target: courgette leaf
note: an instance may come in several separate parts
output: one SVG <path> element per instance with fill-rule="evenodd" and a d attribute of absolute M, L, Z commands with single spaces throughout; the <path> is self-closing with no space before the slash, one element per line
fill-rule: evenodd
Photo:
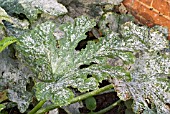
<path fill-rule="evenodd" d="M 114 51 L 114 46 L 112 46 L 119 34 L 113 33 L 109 36 L 105 38 L 102 38 L 96 43 L 92 41 L 87 44 L 85 49 L 81 49 L 80 51 L 76 50 L 75 49 L 80 41 L 86 38 L 85 33 L 93 27 L 95 26 L 94 20 L 90 20 L 87 16 L 81 16 L 80 18 L 76 18 L 74 22 L 65 24 L 59 28 L 64 31 L 65 34 L 64 37 L 58 38 L 57 42 L 53 35 L 53 33 L 55 26 L 52 22 L 46 22 L 36 27 L 32 30 L 26 33 L 18 38 L 18 44 L 16 48 L 18 52 L 18 58 L 29 66 L 38 76 L 41 81 L 36 82 L 35 88 L 36 90 L 36 96 L 38 100 L 50 100 L 57 105 L 61 106 L 69 104 L 74 95 L 70 87 L 77 88 L 81 92 L 97 89 L 99 84 L 103 79 L 107 79 L 110 76 L 114 77 L 123 75 L 122 78 L 128 77 L 129 79 L 129 74 L 126 69 L 119 66 L 114 67 L 108 64 L 107 62 L 109 58 L 113 58 L 118 57 L 123 61 L 123 64 L 129 64 L 134 62 L 134 58 L 133 54 L 127 51 L 123 52 L 122 51 L 118 52 L 118 49 Z M 90 65 L 86 68 L 80 68 L 81 65 Z M 111 37 L 115 35 L 115 39 Z M 91 74 L 91 77 L 86 76 Z"/>
<path fill-rule="evenodd" d="M 55 74 L 55 68 L 57 57 L 56 47 L 56 43 L 55 39 L 53 35 L 53 31 L 55 26 L 54 24 L 50 22 L 45 22 L 47 23 L 44 23 L 40 26 L 38 26 L 33 30 L 26 32 L 25 30 L 24 35 L 19 36 L 18 46 L 16 46 L 16 47 L 19 52 L 18 57 L 23 59 L 20 60 L 27 63 L 29 63 L 29 67 L 34 71 L 36 72 L 40 79 L 45 80 L 54 80 Z"/>
<path fill-rule="evenodd" d="M 2 104 L 0 104 L 0 111 L 4 109 L 6 106 Z"/>
<path fill-rule="evenodd" d="M 7 0 L 3 1 L 5 0 L 0 0 L 0 6 L 4 8 L 9 14 L 25 14 L 25 15 L 31 22 L 35 20 L 36 19 L 37 19 L 38 14 L 45 13 L 56 16 L 62 15 L 66 13 L 67 13 L 67 9 L 61 4 L 59 3 L 55 0 Z"/>
<path fill-rule="evenodd" d="M 27 91 L 26 86 L 29 82 L 29 78 L 34 76 L 30 70 L 17 60 L 10 58 L 13 56 L 11 51 L 6 49 L 1 53 L 0 54 L 0 87 L 0 91 L 5 91 L 6 89 L 7 93 L 8 99 L 13 102 L 17 103 L 18 107 L 18 108 L 22 113 L 25 112 L 29 105 L 32 100 L 32 93 L 29 91 Z"/>
<path fill-rule="evenodd" d="M 13 43 L 18 41 L 17 40 L 15 37 L 6 37 L 1 40 L 0 41 L 0 53 L 8 46 Z"/>
<path fill-rule="evenodd" d="M 152 114 L 169 114 L 170 110 L 168 106 L 170 103 L 170 82 L 169 77 L 170 73 L 169 71 L 170 65 L 169 52 L 167 51 L 169 47 L 168 41 L 167 41 L 165 36 L 159 29 L 155 27 L 150 29 L 146 27 L 140 27 L 132 23 L 127 23 L 121 26 L 120 32 L 125 41 L 124 44 L 127 47 L 132 51 L 133 51 L 136 56 L 136 60 L 134 64 L 132 64 L 130 69 L 129 70 L 132 79 L 129 83 L 125 80 L 116 79 L 116 78 L 112 80 L 115 86 L 115 90 L 116 90 L 120 99 L 125 100 L 125 101 L 131 98 L 134 99 L 133 110 L 135 113 Z M 119 47 L 123 45 L 118 43 Z M 122 50 L 126 50 L 125 48 L 121 48 Z"/>

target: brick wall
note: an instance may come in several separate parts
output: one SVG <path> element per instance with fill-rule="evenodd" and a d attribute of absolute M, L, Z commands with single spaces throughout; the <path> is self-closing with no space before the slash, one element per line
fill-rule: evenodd
<path fill-rule="evenodd" d="M 136 17 L 136 19 L 142 23 L 150 27 L 151 27 L 155 25 L 161 25 L 167 27 L 168 27 L 169 31 L 170 32 L 170 0 L 124 0 L 123 3 L 128 10 L 129 11 Z M 170 41 L 170 34 L 169 32 L 169 36 L 168 38 Z"/>

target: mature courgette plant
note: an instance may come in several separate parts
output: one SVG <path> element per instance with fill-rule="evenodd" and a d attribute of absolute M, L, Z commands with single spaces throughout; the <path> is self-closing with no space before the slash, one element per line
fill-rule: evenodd
<path fill-rule="evenodd" d="M 146 27 L 139 27 L 131 23 L 126 23 L 125 26 L 121 26 L 121 35 L 126 39 L 125 44 L 127 47 L 131 47 L 134 46 L 134 47 L 130 49 L 130 48 L 127 50 L 132 50 L 133 52 L 138 51 L 134 54 L 136 55 L 136 59 L 134 64 L 133 64 L 129 70 L 131 75 L 132 81 L 128 82 L 121 80 L 112 80 L 115 85 L 115 89 L 117 90 L 118 94 L 121 99 L 126 101 L 129 97 L 134 99 L 133 107 L 133 111 L 136 113 L 149 113 L 166 114 L 170 112 L 168 105 L 169 105 L 170 99 L 169 94 L 170 96 L 170 92 L 169 85 L 170 87 L 169 72 L 170 63 L 169 54 L 169 44 L 166 38 L 163 34 L 163 32 L 166 32 L 166 29 L 162 29 L 161 27 L 155 27 L 151 29 L 149 29 Z"/>
<path fill-rule="evenodd" d="M 80 41 L 86 38 L 85 33 L 95 25 L 94 20 L 90 20 L 86 17 L 82 16 L 82 17 L 75 19 L 74 23 L 65 24 L 60 27 L 65 33 L 64 37 L 61 37 L 57 42 L 53 35 L 55 24 L 50 22 L 46 22 L 38 26 L 34 29 L 25 34 L 20 36 L 16 48 L 18 52 L 18 56 L 22 62 L 26 63 L 37 75 L 39 81 L 36 81 L 35 86 L 36 92 L 36 96 L 38 100 L 51 100 L 55 104 L 59 106 L 63 106 L 70 103 L 74 96 L 74 95 L 70 87 L 76 88 L 81 92 L 97 89 L 99 84 L 102 80 L 107 79 L 110 75 L 111 77 L 120 76 L 125 78 L 129 78 L 129 73 L 127 73 L 125 69 L 119 66 L 112 66 L 108 64 L 108 60 L 110 57 L 118 57 L 122 59 L 127 64 L 133 62 L 134 57 L 131 53 L 126 51 L 122 52 L 122 51 L 115 50 L 111 48 L 114 40 L 109 36 L 105 38 L 101 38 L 98 43 L 92 41 L 87 44 L 85 49 L 83 49 L 80 51 L 76 51 L 75 49 L 79 41 Z M 89 67 L 81 69 L 80 66 L 83 65 L 89 65 Z M 92 75 L 92 77 L 87 77 L 87 75 Z"/>
<path fill-rule="evenodd" d="M 96 94 L 107 89 L 114 87 L 117 92 L 120 99 L 125 101 L 130 99 L 134 99 L 133 106 L 133 111 L 136 113 L 152 113 L 165 114 L 169 113 L 170 96 L 169 69 L 170 62 L 169 55 L 167 52 L 169 45 L 163 30 L 161 27 L 157 27 L 150 29 L 146 27 L 140 27 L 130 22 L 120 25 L 117 31 L 106 30 L 104 37 L 99 38 L 98 42 L 89 41 L 84 49 L 76 50 L 78 43 L 82 40 L 86 39 L 85 33 L 93 28 L 96 24 L 95 20 L 91 19 L 85 15 L 75 19 L 72 23 L 67 23 L 60 26 L 54 21 L 46 21 L 42 23 L 41 22 L 36 25 L 36 21 L 38 15 L 43 13 L 56 16 L 65 14 L 67 11 L 63 6 L 54 0 L 45 0 L 44 2 L 36 0 L 5 0 L 7 1 L 0 0 L 0 6 L 6 10 L 10 15 L 23 13 L 28 19 L 30 25 L 35 25 L 37 26 L 29 28 L 30 27 L 23 28 L 18 25 L 12 25 L 6 22 L 6 31 L 9 37 L 4 37 L 0 44 L 0 49 L 3 50 L 0 56 L 0 91 L 8 93 L 8 99 L 11 101 L 16 103 L 21 113 L 25 112 L 35 96 L 38 101 L 40 101 L 29 114 L 36 113 L 44 113 L 55 108 L 65 106 L 71 103 L 79 101 Z M 109 80 L 112 84 L 100 89 L 99 88 L 99 83 L 103 80 Z M 47 101 L 51 101 L 53 104 L 36 111 Z M 75 96 L 74 89 L 76 89 L 82 93 L 87 92 L 85 95 Z M 14 48 L 3 49 L 7 46 L 15 42 Z M 56 5 L 48 7 L 44 4 L 50 4 L 55 3 Z M 14 58 L 13 51 L 14 49 L 16 51 L 16 58 Z M 5 104 L 0 105 L 0 109 L 4 108 Z M 29 88 L 27 86 L 33 82 L 34 84 Z M 57 33 L 55 29 L 60 30 L 61 33 Z M 86 67 L 82 69 L 81 65 L 86 65 Z M 0 17 L 0 20 L 9 20 Z M 91 92 L 87 91 L 95 90 Z"/>

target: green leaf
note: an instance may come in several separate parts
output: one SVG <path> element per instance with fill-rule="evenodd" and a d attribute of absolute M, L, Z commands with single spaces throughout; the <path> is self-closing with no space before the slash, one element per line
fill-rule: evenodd
<path fill-rule="evenodd" d="M 92 111 L 96 109 L 96 101 L 94 97 L 90 97 L 86 99 L 85 100 L 86 108 Z"/>
<path fill-rule="evenodd" d="M 165 48 L 166 48 L 170 47 L 167 45 L 168 43 L 165 36 L 167 36 L 161 32 L 157 27 L 149 29 L 146 27 L 142 26 L 140 27 L 134 24 L 129 22 L 130 23 L 126 23 L 123 25 L 121 27 L 120 34 L 121 32 L 123 39 L 124 37 L 124 44 L 116 44 L 121 47 L 123 46 L 130 50 L 131 51 L 139 50 L 146 51 L 160 51 Z"/>
<path fill-rule="evenodd" d="M 166 114 L 170 113 L 168 106 L 170 103 L 170 80 L 168 79 L 170 72 L 169 73 L 170 64 L 169 53 L 164 50 L 170 47 L 169 46 L 169 45 L 165 35 L 157 28 L 153 28 L 149 29 L 146 27 L 140 27 L 132 23 L 127 23 L 123 25 L 122 25 L 120 30 L 121 34 L 124 39 L 125 42 L 121 44 L 116 44 L 121 48 L 122 46 L 122 50 L 126 50 L 125 46 L 131 50 L 136 55 L 136 59 L 134 64 L 132 64 L 129 70 L 131 77 L 132 78 L 130 82 L 125 81 L 127 80 L 113 79 L 113 81 L 114 85 L 120 99 L 125 100 L 125 101 L 132 98 L 134 100 L 133 105 L 133 110 L 136 114 L 141 112 L 144 114 Z"/>
<path fill-rule="evenodd" d="M 54 80 L 54 76 L 56 64 L 57 57 L 58 58 L 56 54 L 57 54 L 55 48 L 56 50 L 56 42 L 53 35 L 53 31 L 55 26 L 54 24 L 50 22 L 45 22 L 47 23 L 44 23 L 40 26 L 38 26 L 33 30 L 29 32 L 25 32 L 24 35 L 19 38 L 18 47 L 16 47 L 19 52 L 18 57 L 23 59 L 22 60 L 22 61 L 28 63 L 30 68 L 37 73 L 40 79 L 47 80 Z M 21 54 L 23 55 L 20 55 Z"/>
<path fill-rule="evenodd" d="M 17 40 L 15 37 L 6 37 L 1 40 L 0 41 L 0 53 L 8 46 L 13 43 L 18 41 Z"/>
<path fill-rule="evenodd" d="M 74 95 L 70 88 L 70 87 L 77 88 L 81 92 L 97 89 L 100 82 L 104 79 L 106 79 L 111 76 L 113 77 L 118 76 L 124 78 L 129 77 L 129 73 L 125 69 L 120 66 L 111 66 L 108 62 L 109 58 L 118 58 L 126 65 L 134 62 L 134 55 L 130 52 L 121 52 L 123 51 L 118 52 L 118 49 L 114 49 L 112 45 L 115 41 L 114 41 L 119 35 L 113 33 L 109 35 L 105 38 L 101 38 L 98 43 L 92 42 L 88 42 L 85 49 L 81 49 L 80 51 L 75 50 L 75 49 L 80 41 L 86 38 L 85 33 L 96 25 L 94 21 L 85 16 L 81 16 L 80 18 L 76 18 L 73 23 L 68 23 L 61 26 L 60 25 L 60 29 L 66 34 L 62 37 L 58 38 L 57 42 L 53 35 L 55 25 L 50 22 L 46 22 L 36 27 L 32 30 L 25 33 L 18 38 L 19 40 L 16 47 L 20 60 L 27 64 L 38 76 L 41 81 L 35 84 L 36 94 L 38 100 L 50 100 L 57 105 L 61 106 L 69 104 Z M 85 64 L 86 65 L 91 65 L 87 68 L 80 68 L 80 66 Z M 115 35 L 115 39 L 111 38 Z M 91 78 L 86 76 L 91 75 Z M 94 62 L 96 64 L 90 64 Z"/>
<path fill-rule="evenodd" d="M 5 0 L 0 0 L 0 6 L 2 7 L 10 14 L 16 13 L 17 14 L 21 14 L 21 13 L 26 15 L 26 16 L 31 22 L 35 20 L 36 18 L 37 20 L 37 15 L 43 13 L 45 13 L 56 16 L 62 15 L 66 13 L 67 13 L 67 9 L 61 4 L 60 4 L 55 0 L 7 0 L 3 1 Z"/>
<path fill-rule="evenodd" d="M 2 104 L 0 104 L 0 111 L 4 109 L 6 106 Z"/>
<path fill-rule="evenodd" d="M 7 50 L 5 50 L 1 53 L 0 54 L 0 87 L 0 91 L 5 91 L 6 89 L 7 93 L 8 99 L 13 102 L 17 103 L 19 109 L 21 113 L 25 112 L 29 105 L 29 104 L 32 100 L 32 94 L 29 90 L 28 92 L 26 87 L 29 82 L 29 78 L 33 76 L 29 69 L 19 62 L 18 60 L 10 58 L 13 56 L 11 51 Z"/>
<path fill-rule="evenodd" d="M 46 83 L 40 82 L 36 84 L 36 92 L 37 90 L 36 95 L 37 99 L 43 99 L 48 100 L 46 99 L 53 101 L 53 103 L 57 104 L 55 105 L 63 106 L 68 105 L 70 101 L 74 96 L 73 92 L 69 89 L 65 87 L 64 89 L 64 87 L 59 85 L 60 84 L 52 83 Z"/>
<path fill-rule="evenodd" d="M 158 56 L 155 54 L 146 54 L 146 53 L 141 56 L 144 56 L 136 60 L 136 62 L 134 65 L 135 68 L 133 72 L 132 70 L 132 76 L 135 81 L 128 84 L 129 86 L 130 91 L 134 99 L 136 99 L 134 102 L 134 111 L 138 111 L 143 109 L 142 108 L 146 111 L 146 113 L 154 111 L 153 112 L 153 113 L 158 112 L 161 114 L 165 114 L 170 112 L 166 105 L 170 103 L 169 99 L 170 91 L 170 86 L 169 84 L 170 82 L 168 78 L 169 72 L 170 65 L 169 67 L 170 61 L 169 57 L 166 57 Z M 151 107 L 148 106 L 151 105 Z"/>

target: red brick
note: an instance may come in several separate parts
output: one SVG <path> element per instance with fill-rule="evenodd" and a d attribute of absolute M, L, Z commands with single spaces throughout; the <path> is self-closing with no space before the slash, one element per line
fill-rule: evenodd
<path fill-rule="evenodd" d="M 168 27 L 169 31 L 169 34 L 170 32 L 170 0 L 124 0 L 123 3 L 127 9 L 129 11 L 134 15 L 137 20 L 146 25 L 150 27 L 152 27 L 154 25 L 161 25 L 167 27 Z M 169 41 L 170 39 L 170 34 L 169 35 Z"/>
<path fill-rule="evenodd" d="M 152 0 L 142 0 L 141 2 L 149 6 L 151 6 L 151 4 Z M 141 0 L 139 0 L 139 1 L 140 1 Z"/>
<path fill-rule="evenodd" d="M 164 15 L 169 16 L 170 16 L 170 2 L 169 2 L 165 0 L 153 0 L 153 2 L 152 7 L 157 10 L 159 10 L 157 11 Z M 170 1 L 170 0 L 169 0 L 169 1 Z"/>

